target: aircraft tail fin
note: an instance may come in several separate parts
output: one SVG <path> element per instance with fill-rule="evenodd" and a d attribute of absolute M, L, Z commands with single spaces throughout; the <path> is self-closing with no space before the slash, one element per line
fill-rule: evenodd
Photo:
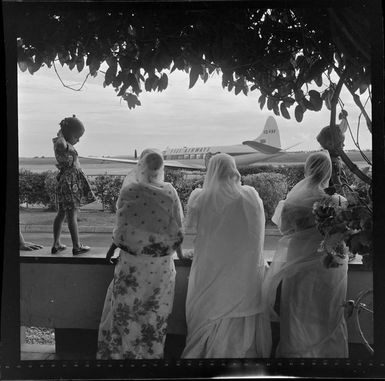
<path fill-rule="evenodd" d="M 263 131 L 254 141 L 258 143 L 262 143 L 262 144 L 281 149 L 281 144 L 280 135 L 277 123 L 274 117 L 273 116 L 269 116 L 266 121 Z"/>

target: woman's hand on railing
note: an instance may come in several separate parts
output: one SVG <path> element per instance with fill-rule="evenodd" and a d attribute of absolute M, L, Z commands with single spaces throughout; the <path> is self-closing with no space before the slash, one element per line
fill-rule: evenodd
<path fill-rule="evenodd" d="M 186 252 L 184 254 L 180 245 L 176 250 L 177 254 L 179 260 L 186 262 L 191 262 L 192 258 L 192 255 L 191 250 L 190 250 Z"/>
<path fill-rule="evenodd" d="M 106 257 L 107 262 L 113 264 L 117 263 L 116 262 L 116 260 L 112 258 L 117 247 L 113 242 L 107 252 Z"/>

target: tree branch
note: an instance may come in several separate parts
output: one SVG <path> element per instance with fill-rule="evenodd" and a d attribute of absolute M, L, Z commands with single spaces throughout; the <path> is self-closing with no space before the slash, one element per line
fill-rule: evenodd
<path fill-rule="evenodd" d="M 61 78 L 56 68 L 55 62 L 53 60 L 53 64 L 54 70 L 61 83 L 63 86 L 64 87 L 74 91 L 81 91 L 85 84 L 87 80 L 90 75 L 90 73 L 88 73 L 80 87 L 77 89 L 74 88 L 65 84 Z"/>
<path fill-rule="evenodd" d="M 346 165 L 352 173 L 353 173 L 359 178 L 367 184 L 372 185 L 372 179 L 363 173 L 350 159 L 342 149 L 339 153 L 342 160 Z"/>
<path fill-rule="evenodd" d="M 353 98 L 354 101 L 359 108 L 361 112 L 364 116 L 369 131 L 372 133 L 372 122 L 365 109 L 361 102 L 360 97 L 352 91 L 351 87 L 347 84 L 345 84 L 346 87 L 351 94 Z"/>
<path fill-rule="evenodd" d="M 337 141 L 338 133 L 336 122 L 336 108 L 341 90 L 345 80 L 346 75 L 346 71 L 343 71 L 340 77 L 333 95 L 331 102 L 331 108 L 330 125 L 333 142 L 333 144 L 338 155 L 346 165 L 349 169 L 349 170 L 366 183 L 370 185 L 372 182 L 371 178 L 365 175 L 350 159 L 343 150 L 342 145 L 338 146 L 334 143 Z M 333 181 L 337 186 L 341 186 L 341 182 L 339 177 L 339 173 L 333 170 Z M 331 157 L 333 162 L 333 156 Z"/>

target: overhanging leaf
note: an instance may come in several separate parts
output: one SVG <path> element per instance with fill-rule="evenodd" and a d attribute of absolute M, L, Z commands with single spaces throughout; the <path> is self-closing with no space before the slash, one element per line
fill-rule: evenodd
<path fill-rule="evenodd" d="M 21 71 L 24 72 L 28 69 L 28 65 L 26 61 L 19 61 L 18 64 Z"/>
<path fill-rule="evenodd" d="M 129 109 L 135 108 L 138 104 L 138 106 L 142 104 L 141 103 L 137 97 L 137 96 L 131 93 L 126 93 L 123 95 L 123 99 L 127 102 L 127 106 L 129 107 Z"/>
<path fill-rule="evenodd" d="M 283 117 L 287 119 L 290 119 L 290 115 L 286 107 L 285 106 L 284 102 L 283 101 L 280 105 L 280 110 Z"/>
<path fill-rule="evenodd" d="M 194 86 L 197 81 L 198 78 L 201 73 L 202 70 L 202 66 L 200 65 L 192 65 L 189 76 L 189 89 L 190 89 Z"/>
<path fill-rule="evenodd" d="M 158 91 L 162 91 L 166 89 L 168 85 L 168 78 L 166 74 L 164 72 L 158 82 Z"/>
<path fill-rule="evenodd" d="M 369 85 L 365 83 L 361 83 L 359 86 L 359 90 L 360 94 L 362 94 L 367 90 L 368 86 Z"/>
<path fill-rule="evenodd" d="M 320 95 L 319 92 L 318 92 L 314 90 L 311 90 L 309 91 L 310 101 L 313 106 L 315 111 L 318 111 L 322 109 L 322 103 L 323 103 Z"/>
<path fill-rule="evenodd" d="M 274 97 L 273 106 L 273 111 L 275 115 L 280 116 L 280 114 L 278 104 L 278 99 L 277 101 Z"/>
<path fill-rule="evenodd" d="M 312 102 L 311 102 L 305 98 L 304 99 L 303 97 L 302 102 L 306 109 L 313 111 L 315 111 L 315 107 L 313 106 Z"/>
<path fill-rule="evenodd" d="M 108 68 L 105 75 L 105 80 L 106 86 L 110 85 L 114 80 L 116 76 L 117 66 L 118 65 L 113 65 Z"/>
<path fill-rule="evenodd" d="M 77 64 L 76 64 L 78 72 L 81 72 L 83 69 L 85 65 L 85 61 L 83 56 L 78 56 L 77 60 Z"/>
<path fill-rule="evenodd" d="M 258 100 L 258 101 L 260 105 L 260 109 L 262 110 L 265 104 L 266 100 L 266 96 L 263 94 L 261 94 L 261 95 Z"/>
<path fill-rule="evenodd" d="M 297 122 L 301 122 L 303 120 L 303 116 L 304 112 L 302 107 L 301 105 L 297 105 L 295 109 L 295 117 L 297 121 Z"/>

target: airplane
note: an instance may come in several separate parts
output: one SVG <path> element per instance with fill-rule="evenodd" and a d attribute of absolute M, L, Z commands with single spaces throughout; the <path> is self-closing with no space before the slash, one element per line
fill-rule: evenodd
<path fill-rule="evenodd" d="M 281 143 L 279 131 L 277 123 L 273 116 L 269 116 L 266 121 L 262 132 L 256 139 L 244 141 L 242 144 L 223 146 L 187 147 L 179 148 L 172 148 L 168 147 L 162 152 L 164 161 L 164 166 L 169 168 L 195 170 L 206 170 L 210 158 L 216 154 L 221 153 L 226 153 L 234 157 L 237 167 L 241 167 L 251 165 L 260 162 L 264 162 L 276 157 L 288 154 L 287 150 L 299 144 L 298 143 L 285 149 L 281 149 Z M 134 159 L 96 157 L 83 157 L 83 158 L 132 164 L 136 164 L 138 160 Z"/>

